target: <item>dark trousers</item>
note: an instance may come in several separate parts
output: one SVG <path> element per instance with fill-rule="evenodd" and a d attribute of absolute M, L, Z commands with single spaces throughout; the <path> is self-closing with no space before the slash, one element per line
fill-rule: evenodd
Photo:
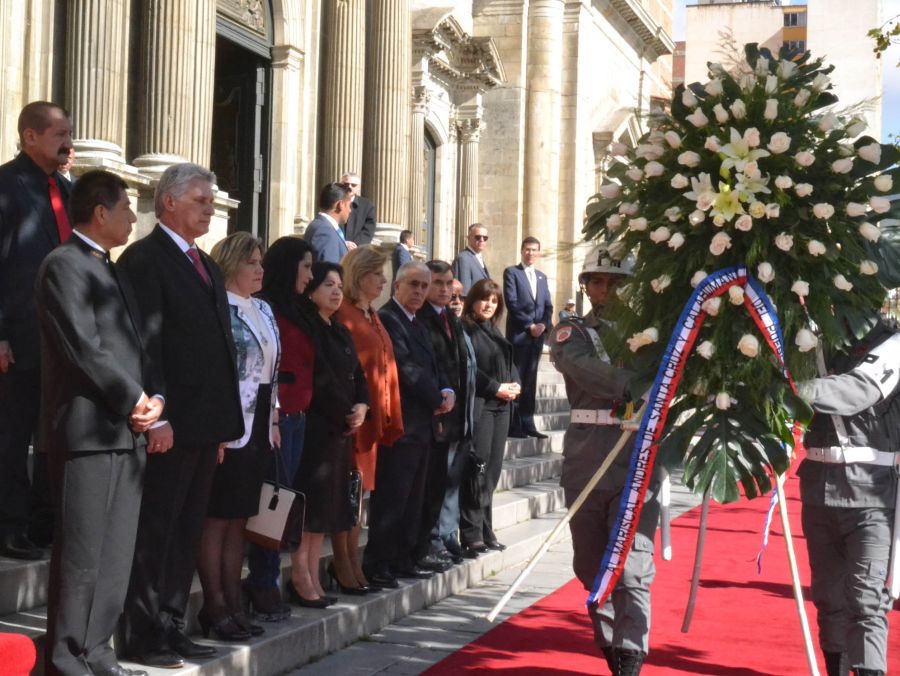
<path fill-rule="evenodd" d="M 459 528 L 460 516 L 460 488 L 465 471 L 468 465 L 468 450 L 470 446 L 469 440 L 461 442 L 455 442 L 450 445 L 448 456 L 447 487 L 437 529 L 437 535 L 440 540 L 435 542 L 439 547 L 452 540 L 457 543 L 457 532 Z"/>
<path fill-rule="evenodd" d="M 481 507 L 474 507 L 474 500 L 463 490 L 460 501 L 460 540 L 463 545 L 476 545 L 496 539 L 492 526 L 492 497 L 499 480 L 508 433 L 510 416 L 510 408 L 507 403 L 498 409 L 485 406 L 480 400 L 476 400 L 476 417 L 474 427 L 474 446 L 476 454 L 485 465 L 485 473 L 483 489 L 480 499 Z"/>
<path fill-rule="evenodd" d="M 126 605 L 126 637 L 128 653 L 134 655 L 166 648 L 166 635 L 182 623 L 195 570 L 201 532 L 207 512 L 210 490 L 217 459 L 217 444 L 181 446 L 177 444 L 166 453 L 148 454 L 142 503 L 130 585 Z"/>
<path fill-rule="evenodd" d="M 421 520 L 418 538 L 414 554 L 417 560 L 432 552 L 432 532 L 438 524 L 448 485 L 448 456 L 450 445 L 447 441 L 432 445 L 427 464 Z"/>
<path fill-rule="evenodd" d="M 29 480 L 27 464 L 29 446 L 37 426 L 40 400 L 40 373 L 38 369 L 19 370 L 14 363 L 6 374 L 0 374 L 0 531 L 0 535 L 25 532 L 28 524 L 30 505 L 29 493 L 31 484 Z M 46 464 L 42 458 L 40 467 L 46 468 Z"/>
<path fill-rule="evenodd" d="M 375 491 L 371 493 L 368 540 L 364 556 L 364 569 L 375 573 L 383 573 L 394 567 L 408 567 L 413 563 L 414 549 L 418 538 L 421 521 L 426 475 L 431 444 L 405 435 L 391 447 L 379 446 L 376 467 Z"/>
<path fill-rule="evenodd" d="M 544 342 L 543 335 L 536 339 L 530 337 L 526 343 L 513 345 L 513 360 L 519 373 L 521 384 L 521 392 L 514 405 L 515 411 L 512 428 L 517 431 L 534 431 L 535 427 L 533 418 L 535 413 L 535 402 L 537 390 L 537 372 Z"/>
<path fill-rule="evenodd" d="M 72 454 L 50 458 L 51 475 L 57 513 L 48 589 L 48 631 L 45 645 L 47 674 L 80 675 L 114 667 L 118 663 L 109 642 L 123 609 L 131 568 L 141 500 L 145 454 L 143 447 L 137 450 Z"/>

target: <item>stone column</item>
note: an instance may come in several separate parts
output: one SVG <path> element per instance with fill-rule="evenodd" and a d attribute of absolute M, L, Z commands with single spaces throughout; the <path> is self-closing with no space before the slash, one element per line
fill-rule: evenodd
<path fill-rule="evenodd" d="M 319 164 L 319 186 L 339 179 L 344 171 L 362 172 L 365 83 L 365 4 L 363 0 L 324 0 L 323 40 L 324 82 L 322 124 L 321 157 Z"/>
<path fill-rule="evenodd" d="M 529 4 L 526 84 L 527 88 L 524 197 L 525 201 L 524 236 L 534 236 L 541 240 L 545 255 L 541 262 L 541 268 L 551 280 L 556 280 L 557 258 L 554 254 L 558 240 L 559 206 L 561 86 L 562 76 L 564 0 L 534 0 Z"/>
<path fill-rule="evenodd" d="M 202 136 L 209 136 L 209 122 L 212 112 L 212 83 L 214 76 L 214 40 L 210 40 L 210 26 L 215 26 L 215 0 L 143 0 L 143 27 L 141 53 L 142 97 L 143 107 L 140 120 L 139 155 L 134 161 L 135 165 L 151 176 L 158 176 L 168 165 L 188 159 L 202 163 L 209 163 L 209 141 L 202 143 Z"/>
<path fill-rule="evenodd" d="M 375 236 L 387 241 L 396 241 L 400 231 L 407 226 L 409 178 L 408 146 L 410 122 L 410 79 L 411 43 L 410 3 L 406 0 L 373 0 L 371 6 L 366 88 L 366 125 L 363 180 L 368 187 L 366 194 L 375 204 L 378 216 L 378 231 Z"/>
<path fill-rule="evenodd" d="M 421 231 L 425 213 L 425 145 L 424 141 L 425 129 L 425 121 L 430 94 L 424 86 L 418 86 L 414 88 L 410 132 L 410 176 L 409 199 L 409 214 L 408 221 L 410 230 L 415 233 L 415 241 L 423 246 L 426 241 L 425 233 Z"/>
<path fill-rule="evenodd" d="M 457 230 L 464 241 L 468 227 L 479 220 L 478 209 L 479 149 L 480 134 L 484 126 L 480 117 L 458 119 L 457 124 L 460 157 L 459 162 L 459 186 L 457 204 Z"/>
<path fill-rule="evenodd" d="M 70 111 L 74 127 L 74 144 L 77 158 L 93 165 L 107 159 L 119 164 L 124 162 L 122 150 L 126 142 L 125 102 L 127 98 L 128 31 L 124 29 L 129 25 L 129 3 L 124 0 L 71 0 L 68 6 L 68 32 L 66 62 L 66 104 Z"/>

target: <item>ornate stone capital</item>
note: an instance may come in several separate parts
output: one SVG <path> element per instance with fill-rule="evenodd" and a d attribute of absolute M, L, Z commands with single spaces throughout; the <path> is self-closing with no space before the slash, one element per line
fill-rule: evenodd
<path fill-rule="evenodd" d="M 304 52 L 296 47 L 289 45 L 277 45 L 272 47 L 272 67 L 275 69 L 284 69 L 290 71 L 298 71 L 302 69 L 304 58 Z"/>
<path fill-rule="evenodd" d="M 481 118 L 463 118 L 456 121 L 456 126 L 460 142 L 465 143 L 478 143 L 480 139 L 480 133 L 485 128 L 485 124 Z"/>
<path fill-rule="evenodd" d="M 415 114 L 427 115 L 429 109 L 429 105 L 433 94 L 423 85 L 422 85 L 412 87 L 412 113 Z"/>

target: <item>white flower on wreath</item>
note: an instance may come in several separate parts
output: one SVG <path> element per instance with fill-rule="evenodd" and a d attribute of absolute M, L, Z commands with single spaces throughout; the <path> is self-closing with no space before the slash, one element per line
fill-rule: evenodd
<path fill-rule="evenodd" d="M 790 176 L 785 175 L 781 175 L 776 177 L 774 182 L 776 187 L 780 189 L 785 190 L 789 188 L 793 185 L 793 181 Z"/>
<path fill-rule="evenodd" d="M 701 159 L 698 153 L 694 151 L 686 151 L 677 156 L 677 162 L 682 165 L 692 168 L 697 166 L 700 162 Z"/>
<path fill-rule="evenodd" d="M 681 138 L 678 133 L 673 130 L 668 130 L 670 131 L 665 132 L 664 137 L 665 140 L 672 149 L 676 149 L 680 147 L 682 142 Z"/>
<path fill-rule="evenodd" d="M 757 337 L 751 334 L 744 334 L 741 338 L 736 348 L 745 356 L 749 358 L 754 358 L 758 355 L 760 346 Z"/>
<path fill-rule="evenodd" d="M 692 114 L 686 115 L 685 118 L 687 120 L 697 128 L 704 128 L 709 122 L 708 118 L 700 107 L 697 107 Z"/>
<path fill-rule="evenodd" d="M 794 293 L 799 297 L 805 297 L 809 295 L 809 283 L 803 280 L 799 279 L 792 284 L 790 291 Z"/>
<path fill-rule="evenodd" d="M 642 347 L 658 341 L 659 336 L 658 331 L 655 327 L 648 327 L 627 339 L 630 351 L 635 352 Z"/>
<path fill-rule="evenodd" d="M 705 213 L 701 210 L 698 209 L 693 211 L 689 214 L 688 219 L 689 223 L 693 226 L 697 226 L 704 221 L 706 217 Z"/>
<path fill-rule="evenodd" d="M 696 351 L 698 355 L 707 360 L 711 359 L 715 352 L 715 347 L 713 343 L 709 340 L 705 340 L 697 346 Z"/>
<path fill-rule="evenodd" d="M 745 130 L 742 139 L 746 141 L 750 148 L 755 148 L 759 146 L 761 142 L 761 136 L 759 130 L 755 127 L 750 127 Z"/>
<path fill-rule="evenodd" d="M 623 156 L 627 154 L 628 150 L 628 146 L 620 142 L 614 142 L 610 144 L 610 153 L 615 156 Z"/>
<path fill-rule="evenodd" d="M 878 265 L 873 261 L 866 259 L 860 262 L 859 267 L 859 272 L 864 275 L 873 275 L 877 274 L 878 270 Z"/>
<path fill-rule="evenodd" d="M 729 110 L 730 110 L 735 119 L 743 119 L 746 115 L 746 107 L 745 103 L 741 99 L 737 99 L 729 106 Z"/>
<path fill-rule="evenodd" d="M 739 80 L 739 85 L 742 91 L 746 93 L 752 92 L 756 85 L 756 78 L 750 74 L 746 74 L 741 76 Z"/>
<path fill-rule="evenodd" d="M 808 102 L 812 93 L 809 90 L 804 88 L 799 91 L 795 96 L 793 102 L 796 107 L 801 108 L 805 106 Z"/>
<path fill-rule="evenodd" d="M 817 127 L 824 132 L 828 132 L 834 128 L 838 121 L 837 117 L 833 111 L 828 111 L 819 119 Z"/>
<path fill-rule="evenodd" d="M 845 174 L 850 172 L 853 167 L 853 158 L 847 157 L 836 160 L 831 163 L 831 168 L 834 173 L 839 174 Z"/>
<path fill-rule="evenodd" d="M 743 288 L 737 285 L 734 285 L 728 288 L 728 294 L 730 303 L 734 305 L 742 305 L 744 301 L 744 293 Z"/>
<path fill-rule="evenodd" d="M 614 183 L 608 183 L 601 186 L 599 191 L 601 196 L 606 199 L 612 199 L 618 196 L 621 188 L 620 184 Z"/>
<path fill-rule="evenodd" d="M 807 197 L 813 193 L 813 185 L 806 183 L 800 183 L 795 185 L 795 191 L 798 197 Z"/>
<path fill-rule="evenodd" d="M 880 214 L 887 213 L 891 208 L 891 203 L 889 199 L 879 196 L 872 196 L 869 201 L 869 207 L 875 212 Z"/>
<path fill-rule="evenodd" d="M 864 222 L 859 225 L 858 230 L 861 236 L 865 239 L 872 242 L 876 242 L 879 240 L 881 232 L 879 227 L 868 222 Z"/>
<path fill-rule="evenodd" d="M 731 406 L 732 402 L 730 394 L 727 392 L 723 391 L 716 394 L 715 401 L 716 408 L 720 410 L 728 410 Z"/>
<path fill-rule="evenodd" d="M 648 160 L 655 160 L 660 158 L 665 152 L 664 148 L 656 144 L 647 143 L 645 144 L 639 144 L 635 150 L 635 157 Z"/>
<path fill-rule="evenodd" d="M 606 226 L 607 230 L 612 231 L 618 230 L 622 225 L 622 217 L 618 214 L 614 214 L 606 218 Z"/>
<path fill-rule="evenodd" d="M 638 232 L 647 230 L 648 224 L 648 220 L 644 217 L 638 217 L 634 218 L 630 218 L 628 222 L 628 226 L 630 230 Z"/>
<path fill-rule="evenodd" d="M 681 209 L 677 206 L 673 206 L 665 210 L 664 214 L 669 221 L 674 223 L 680 220 L 682 214 Z"/>
<path fill-rule="evenodd" d="M 775 275 L 773 266 L 767 262 L 760 262 L 757 268 L 757 279 L 764 284 L 774 281 Z"/>
<path fill-rule="evenodd" d="M 751 216 L 747 214 L 739 216 L 735 223 L 735 228 L 740 231 L 747 232 L 751 230 L 753 226 L 753 220 Z"/>
<path fill-rule="evenodd" d="M 669 287 L 671 283 L 671 276 L 664 274 L 658 277 L 651 280 L 650 285 L 654 292 L 658 293 L 662 293 L 665 289 Z"/>
<path fill-rule="evenodd" d="M 667 240 L 671 237 L 671 232 L 668 227 L 664 226 L 660 226 L 651 231 L 649 236 L 650 240 L 655 243 L 659 243 L 663 242 Z"/>
<path fill-rule="evenodd" d="M 878 176 L 874 180 L 874 185 L 876 189 L 882 192 L 889 192 L 893 187 L 893 181 L 891 176 L 883 174 Z"/>
<path fill-rule="evenodd" d="M 780 214 L 780 206 L 776 203 L 769 203 L 765 205 L 765 214 L 768 219 L 778 218 Z"/>
<path fill-rule="evenodd" d="M 711 136 L 706 139 L 704 145 L 704 149 L 711 151 L 709 152 L 718 153 L 721 149 L 721 145 L 719 139 L 715 136 Z"/>
<path fill-rule="evenodd" d="M 697 98 L 689 88 L 685 88 L 684 92 L 682 94 L 682 102 L 686 107 L 693 108 L 697 106 L 699 102 Z"/>
<path fill-rule="evenodd" d="M 820 92 L 825 90 L 829 85 L 831 81 L 827 76 L 822 73 L 818 73 L 814 79 L 811 85 L 814 91 Z"/>
<path fill-rule="evenodd" d="M 647 177 L 655 177 L 660 176 L 665 172 L 665 167 L 660 163 L 656 161 L 649 161 L 644 167 L 644 172 Z"/>
<path fill-rule="evenodd" d="M 763 115 L 765 119 L 771 121 L 775 120 L 778 116 L 778 100 L 770 98 L 766 100 L 766 104 Z"/>
<path fill-rule="evenodd" d="M 698 203 L 698 208 L 705 210 L 711 206 L 715 199 L 716 194 L 711 182 L 711 178 L 709 174 L 705 172 L 701 172 L 697 177 L 691 177 L 690 182 L 692 190 L 684 193 L 685 197 Z M 701 203 L 706 206 L 700 206 Z"/>
<path fill-rule="evenodd" d="M 721 96 L 723 93 L 723 89 L 722 82 L 719 78 L 714 78 L 708 81 L 704 87 L 705 90 L 710 96 L 715 97 Z"/>
<path fill-rule="evenodd" d="M 800 352 L 807 352 L 815 349 L 818 343 L 818 338 L 810 330 L 803 328 L 798 331 L 794 341 Z"/>
<path fill-rule="evenodd" d="M 685 242 L 685 238 L 682 233 L 676 232 L 669 239 L 667 244 L 671 249 L 676 250 L 682 246 Z"/>
<path fill-rule="evenodd" d="M 722 163 L 722 168 L 727 169 L 733 167 L 738 171 L 742 171 L 747 162 L 755 161 L 760 158 L 768 157 L 770 154 L 767 150 L 761 149 L 752 149 L 749 141 L 753 139 L 752 128 L 745 131 L 743 136 L 733 127 L 731 127 L 729 143 L 721 147 L 720 152 L 725 158 Z M 758 139 L 758 130 L 756 134 Z"/>
<path fill-rule="evenodd" d="M 730 221 L 738 214 L 743 214 L 744 210 L 740 200 L 740 193 L 736 190 L 732 190 L 724 183 L 719 184 L 720 191 L 716 195 L 711 212 L 711 216 L 721 216 L 726 221 Z"/>
<path fill-rule="evenodd" d="M 815 161 L 815 155 L 811 152 L 807 150 L 802 150 L 795 154 L 794 158 L 798 165 L 802 167 L 808 167 L 812 165 Z"/>
<path fill-rule="evenodd" d="M 633 181 L 636 182 L 640 181 L 643 177 L 644 173 L 639 167 L 633 166 L 626 169 L 626 176 Z"/>
<path fill-rule="evenodd" d="M 671 186 L 676 189 L 682 189 L 688 186 L 689 184 L 688 178 L 679 173 L 674 175 L 670 182 Z"/>
<path fill-rule="evenodd" d="M 866 121 L 862 118 L 857 117 L 850 120 L 845 130 L 846 133 L 849 137 L 854 138 L 864 132 L 867 127 Z"/>
<path fill-rule="evenodd" d="M 767 148 L 774 154 L 781 154 L 785 152 L 790 148 L 791 140 L 792 140 L 790 136 L 784 132 L 775 132 L 770 138 Z"/>
<path fill-rule="evenodd" d="M 693 275 L 690 281 L 692 288 L 696 288 L 709 274 L 704 270 L 697 270 Z"/>
<path fill-rule="evenodd" d="M 702 303 L 701 308 L 706 314 L 713 317 L 717 316 L 720 310 L 722 301 L 721 297 L 717 296 L 708 299 Z"/>
<path fill-rule="evenodd" d="M 853 284 L 847 280 L 843 274 L 837 274 L 833 279 L 834 286 L 840 290 L 847 291 L 849 292 L 853 288 Z"/>
<path fill-rule="evenodd" d="M 761 193 L 770 194 L 771 190 L 767 187 L 768 181 L 768 177 L 764 178 L 758 168 L 756 162 L 749 162 L 745 165 L 744 171 L 736 175 L 736 184 L 734 190 L 739 194 L 741 201 L 751 200 L 756 193 Z"/>
<path fill-rule="evenodd" d="M 849 217 L 853 217 L 864 216 L 867 210 L 866 205 L 854 202 L 849 202 L 846 206 L 846 212 Z"/>
<path fill-rule="evenodd" d="M 779 78 L 786 80 L 793 76 L 798 66 L 792 61 L 785 59 L 783 59 L 778 62 L 776 72 Z"/>
<path fill-rule="evenodd" d="M 778 89 L 779 82 L 777 76 L 773 75 L 767 75 L 765 81 L 764 90 L 766 94 L 774 94 Z"/>
<path fill-rule="evenodd" d="M 818 203 L 813 206 L 813 213 L 816 218 L 825 220 L 830 219 L 834 215 L 835 211 L 834 207 L 830 204 L 826 203 Z"/>
<path fill-rule="evenodd" d="M 628 216 L 632 216 L 637 213 L 639 207 L 638 203 L 634 202 L 624 202 L 620 204 L 619 211 L 622 214 Z"/>
<path fill-rule="evenodd" d="M 761 77 L 766 77 L 769 73 L 769 66 L 770 60 L 763 56 L 758 56 L 755 66 L 755 74 Z"/>
<path fill-rule="evenodd" d="M 759 219 L 763 218 L 766 214 L 766 206 L 764 203 L 757 201 L 752 201 L 749 205 L 747 209 L 748 213 L 752 218 Z"/>
<path fill-rule="evenodd" d="M 730 116 L 721 103 L 716 103 L 712 110 L 712 111 L 715 116 L 716 120 L 719 124 L 723 124 L 729 120 Z"/>
<path fill-rule="evenodd" d="M 789 251 L 793 246 L 793 236 L 786 233 L 786 232 L 782 232 L 778 235 L 777 235 L 774 241 L 776 247 L 785 252 Z"/>
<path fill-rule="evenodd" d="M 713 237 L 710 244 L 709 249 L 713 255 L 718 256 L 725 252 L 725 250 L 731 248 L 731 238 L 726 232 L 718 232 Z"/>
<path fill-rule="evenodd" d="M 821 242 L 814 239 L 809 241 L 807 245 L 807 249 L 810 255 L 814 256 L 818 256 L 823 255 L 827 252 L 826 246 Z"/>

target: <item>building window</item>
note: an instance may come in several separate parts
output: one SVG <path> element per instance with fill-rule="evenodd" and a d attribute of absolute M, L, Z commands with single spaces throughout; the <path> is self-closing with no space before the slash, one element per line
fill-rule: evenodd
<path fill-rule="evenodd" d="M 794 52 L 802 52 L 806 51 L 806 44 L 804 40 L 790 40 L 785 42 L 785 45 L 789 51 Z"/>
<path fill-rule="evenodd" d="M 784 26 L 789 27 L 798 26 L 798 13 L 792 13 L 784 13 Z"/>

